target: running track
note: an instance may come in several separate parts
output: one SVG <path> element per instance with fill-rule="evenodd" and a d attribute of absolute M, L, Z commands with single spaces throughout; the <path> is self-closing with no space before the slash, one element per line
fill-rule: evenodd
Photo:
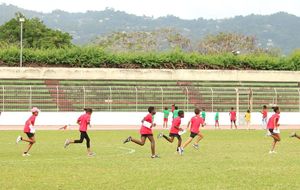
<path fill-rule="evenodd" d="M 115 125 L 107 126 L 109 125 L 94 125 L 96 126 L 91 126 L 93 127 L 88 129 L 91 130 L 139 130 L 140 126 L 126 125 L 117 126 Z M 19 125 L 8 126 L 0 125 L 0 130 L 23 130 L 23 126 Z M 38 130 L 58 130 L 58 129 L 63 126 L 57 126 L 51 125 L 53 126 L 48 125 L 50 126 L 36 126 L 34 127 Z M 287 125 L 285 126 L 280 126 L 281 131 L 282 130 L 287 129 L 300 129 L 300 125 Z M 214 130 L 214 127 L 212 126 L 206 126 L 203 128 L 200 129 L 207 130 Z M 77 126 L 74 125 L 69 127 L 69 130 L 78 130 L 78 126 Z M 230 128 L 230 126 L 220 126 L 221 130 L 229 130 Z M 251 129 L 261 130 L 261 126 L 251 126 Z M 237 128 L 240 129 L 246 129 L 246 127 L 245 126 L 241 126 Z M 162 129 L 161 125 L 157 127 L 153 128 L 155 129 Z M 184 127 L 186 126 L 181 126 Z"/>

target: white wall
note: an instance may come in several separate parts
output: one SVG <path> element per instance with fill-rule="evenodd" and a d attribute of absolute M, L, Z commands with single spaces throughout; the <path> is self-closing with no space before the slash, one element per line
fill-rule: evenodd
<path fill-rule="evenodd" d="M 300 71 L 267 71 L 245 70 L 203 70 L 195 69 L 197 70 L 181 69 L 128 69 L 106 68 L 62 68 L 40 67 L 1 67 L 0 72 L 2 79 L 64 79 L 69 80 L 73 79 L 88 80 L 96 79 L 105 80 L 147 80 L 155 78 L 157 80 L 166 81 L 164 80 L 183 81 L 185 80 L 192 81 L 243 81 L 280 82 L 300 82 Z"/>
<path fill-rule="evenodd" d="M 142 118 L 148 113 L 123 112 L 93 112 L 91 120 L 92 125 L 140 125 Z M 76 125 L 76 121 L 78 117 L 83 113 L 81 112 L 41 112 L 36 121 L 36 125 L 68 125 L 66 124 Z M 26 112 L 3 112 L 0 117 L 0 125 L 24 125 L 26 120 L 32 113 Z M 281 117 L 280 122 L 281 125 L 296 125 L 300 124 L 300 113 L 281 113 Z M 220 125 L 230 125 L 229 117 L 229 113 L 220 113 Z M 255 125 L 261 125 L 261 113 L 252 113 L 252 119 L 251 123 Z M 214 125 L 214 113 L 207 113 L 206 123 L 209 125 Z M 159 125 L 161 125 L 163 121 L 163 114 L 158 112 L 155 116 L 155 122 Z M 188 120 L 195 114 L 187 111 L 185 114 L 185 118 L 181 121 L 183 125 L 187 124 Z M 244 118 L 244 113 L 240 113 L 240 118 Z M 169 124 L 171 122 L 172 113 L 170 114 Z M 269 113 L 269 117 L 273 114 Z M 241 125 L 243 122 L 241 119 Z"/>

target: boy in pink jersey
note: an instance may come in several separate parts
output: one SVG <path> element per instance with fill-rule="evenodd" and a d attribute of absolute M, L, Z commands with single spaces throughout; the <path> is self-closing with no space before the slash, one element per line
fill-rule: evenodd
<path fill-rule="evenodd" d="M 264 105 L 262 111 L 261 110 L 262 118 L 262 125 L 263 129 L 266 129 L 267 122 L 268 110 L 266 105 Z"/>
<path fill-rule="evenodd" d="M 148 109 L 148 111 L 149 113 L 144 117 L 142 121 L 142 125 L 140 129 L 141 139 L 142 140 L 135 139 L 130 136 L 126 139 L 124 140 L 124 144 L 129 142 L 131 141 L 141 146 L 143 146 L 144 145 L 147 138 L 148 138 L 151 143 L 151 154 L 152 152 L 151 158 L 156 158 L 160 157 L 155 153 L 155 141 L 153 137 L 153 135 L 152 128 L 156 126 L 156 125 L 153 120 L 153 116 L 156 114 L 155 107 L 150 106 Z"/>
<path fill-rule="evenodd" d="M 186 146 L 191 143 L 194 138 L 195 137 L 197 136 L 196 142 L 193 145 L 194 148 L 197 149 L 199 148 L 199 144 L 198 146 L 199 141 L 203 139 L 203 137 L 204 137 L 200 131 L 200 126 L 202 125 L 203 127 L 204 123 L 204 119 L 199 115 L 200 113 L 200 109 L 196 108 L 194 111 L 196 115 L 193 117 L 191 119 L 188 123 L 187 127 L 190 131 L 191 133 L 189 139 L 185 142 L 181 148 L 182 150 L 183 151 Z"/>
<path fill-rule="evenodd" d="M 180 126 L 181 122 L 181 118 L 184 118 L 184 112 L 180 110 L 178 113 L 178 117 L 174 118 L 173 122 L 172 120 L 172 125 L 170 130 L 169 137 L 168 137 L 162 133 L 161 132 L 158 136 L 158 138 L 164 137 L 163 138 L 167 140 L 168 142 L 173 143 L 175 136 L 178 140 L 177 151 L 179 154 L 182 154 L 181 143 L 182 143 L 182 139 L 180 135 L 179 136 L 179 131 L 183 131 L 182 127 L 181 129 Z"/>
<path fill-rule="evenodd" d="M 34 128 L 35 120 L 38 115 L 40 111 L 37 107 L 33 107 L 31 110 L 32 114 L 27 120 L 25 123 L 24 130 L 23 130 L 26 135 L 27 135 L 28 139 L 26 139 L 20 136 L 17 137 L 16 142 L 17 143 L 19 143 L 21 141 L 27 142 L 29 143 L 27 149 L 24 151 L 23 156 L 30 156 L 30 154 L 28 153 L 31 148 L 36 141 L 35 138 L 35 130 Z"/>
<path fill-rule="evenodd" d="M 231 129 L 233 128 L 233 123 L 235 127 L 235 129 L 237 129 L 236 120 L 236 112 L 232 106 L 230 113 L 228 114 L 230 115 Z"/>
<path fill-rule="evenodd" d="M 91 115 L 93 111 L 91 108 L 86 108 L 84 109 L 86 113 L 81 115 L 77 120 L 78 125 L 79 123 L 80 138 L 79 140 L 72 140 L 66 139 L 64 146 L 65 148 L 71 144 L 74 143 L 82 143 L 85 138 L 86 140 L 86 144 L 88 155 L 89 156 L 94 156 L 95 154 L 95 153 L 91 151 L 90 146 L 90 139 L 87 133 L 87 127 L 90 126 L 90 121 Z"/>
<path fill-rule="evenodd" d="M 280 111 L 279 107 L 274 107 L 273 109 L 275 113 L 276 114 L 273 114 L 271 118 L 268 120 L 267 127 L 268 130 L 270 135 L 273 139 L 272 147 L 269 153 L 271 154 L 273 153 L 277 153 L 274 150 L 277 143 L 278 142 L 281 140 L 279 131 L 278 127 L 279 128 Z"/>

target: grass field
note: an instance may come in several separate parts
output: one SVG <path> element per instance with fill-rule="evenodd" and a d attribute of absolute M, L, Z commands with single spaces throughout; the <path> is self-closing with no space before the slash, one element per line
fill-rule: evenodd
<path fill-rule="evenodd" d="M 288 134 L 292 131 L 282 131 L 282 140 L 277 148 L 277 154 L 269 155 L 268 152 L 272 139 L 264 136 L 264 131 L 248 131 L 242 130 L 236 131 L 223 130 L 219 131 L 204 131 L 205 138 L 201 144 L 199 151 L 190 147 L 186 148 L 183 157 L 175 154 L 176 144 L 171 144 L 162 139 L 156 140 L 157 151 L 161 158 L 151 160 L 149 142 L 143 147 L 130 143 L 123 145 L 122 140 L 129 135 L 139 137 L 137 131 L 89 131 L 92 144 L 92 149 L 98 154 L 94 157 L 87 157 L 85 144 L 71 145 L 66 149 L 62 148 L 65 138 L 78 138 L 79 134 L 77 131 L 37 131 L 37 141 L 31 152 L 32 157 L 22 157 L 21 153 L 25 147 L 25 143 L 15 144 L 15 139 L 20 132 L 16 131 L 1 131 L 1 137 L 0 166 L 1 170 L 0 189 L 80 189 L 181 189 L 244 189 L 283 189 L 300 189 L 300 140 L 288 138 Z M 187 139 L 188 135 L 186 133 L 183 138 Z"/>

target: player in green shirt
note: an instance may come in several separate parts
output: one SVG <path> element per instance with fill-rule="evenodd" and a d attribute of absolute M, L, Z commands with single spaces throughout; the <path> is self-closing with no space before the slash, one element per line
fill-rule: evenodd
<path fill-rule="evenodd" d="M 173 112 L 173 119 L 177 118 L 178 117 L 178 113 L 179 111 L 177 106 L 175 106 L 175 110 Z"/>
<path fill-rule="evenodd" d="M 203 107 L 201 114 L 202 119 L 203 117 L 204 123 L 202 126 L 203 128 L 206 124 L 205 121 L 206 117 L 206 113 L 204 108 Z"/>
<path fill-rule="evenodd" d="M 215 117 L 215 130 L 216 128 L 220 129 L 219 122 L 219 112 L 216 112 Z"/>
<path fill-rule="evenodd" d="M 168 119 L 170 111 L 169 112 L 168 107 L 165 107 L 163 111 L 164 117 L 163 128 L 167 128 L 168 126 Z"/>

